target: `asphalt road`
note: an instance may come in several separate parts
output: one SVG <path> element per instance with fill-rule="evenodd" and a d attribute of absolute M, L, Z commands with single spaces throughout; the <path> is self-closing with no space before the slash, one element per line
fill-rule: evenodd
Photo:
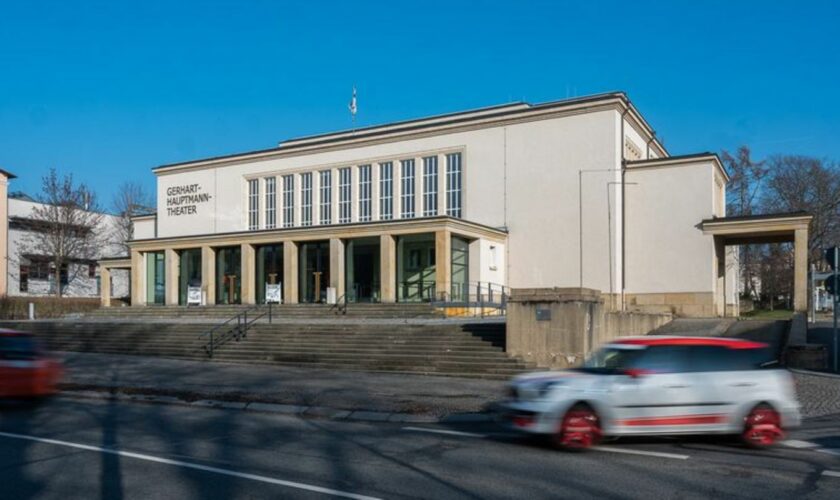
<path fill-rule="evenodd" d="M 791 436 L 790 445 L 805 446 L 805 439 L 822 449 L 783 447 L 767 451 L 752 451 L 722 439 L 656 439 L 620 441 L 605 444 L 602 449 L 581 453 L 556 452 L 535 441 L 516 438 L 490 424 L 456 427 L 371 424 L 297 418 L 240 411 L 67 398 L 62 397 L 33 408 L 13 405 L 0 406 L 0 497 L 12 499 L 45 498 L 121 499 L 196 498 L 529 498 L 836 498 L 840 487 L 840 420 L 836 416 L 811 422 Z"/>

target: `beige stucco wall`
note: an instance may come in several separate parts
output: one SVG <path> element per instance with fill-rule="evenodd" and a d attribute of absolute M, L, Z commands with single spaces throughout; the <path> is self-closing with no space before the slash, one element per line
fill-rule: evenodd
<path fill-rule="evenodd" d="M 143 239 L 150 239 L 156 237 L 156 220 L 153 218 L 145 218 L 135 219 L 132 220 L 133 230 L 133 238 L 138 240 Z"/>
<path fill-rule="evenodd" d="M 480 270 L 481 280 L 506 280 L 511 287 L 580 286 L 581 254 L 583 258 L 583 285 L 604 290 L 617 289 L 620 252 L 616 250 L 619 197 L 616 189 L 606 184 L 621 179 L 617 172 L 620 158 L 618 134 L 620 115 L 615 109 L 542 120 L 291 157 L 251 161 L 199 170 L 161 174 L 158 178 L 158 237 L 234 232 L 246 230 L 246 179 L 250 177 L 319 170 L 367 163 L 459 151 L 463 153 L 463 219 L 494 227 L 507 227 L 510 233 L 507 245 L 502 247 L 506 269 L 491 272 L 489 268 Z M 201 192 L 210 195 L 210 200 L 198 205 L 196 215 L 170 216 L 167 212 L 168 191 L 171 187 L 198 184 Z M 583 175 L 583 239 L 580 235 L 579 170 L 589 171 Z M 612 230 L 608 224 L 608 189 L 612 211 Z M 445 171 L 445 164 L 440 163 L 439 172 Z"/>
<path fill-rule="evenodd" d="M 657 168 L 630 168 L 627 173 L 627 198 L 627 273 L 626 290 L 627 294 L 715 293 L 716 287 L 714 239 L 703 234 L 698 226 L 701 221 L 712 217 L 715 212 L 713 186 L 714 165 L 710 160 L 696 164 Z"/>

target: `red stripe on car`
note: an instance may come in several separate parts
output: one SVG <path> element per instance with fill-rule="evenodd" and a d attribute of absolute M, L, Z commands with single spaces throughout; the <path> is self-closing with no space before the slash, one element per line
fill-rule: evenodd
<path fill-rule="evenodd" d="M 643 418 L 629 419 L 618 421 L 618 424 L 624 426 L 661 426 L 668 425 L 698 425 L 724 423 L 727 419 L 726 415 L 720 414 L 709 414 L 705 415 L 689 415 L 661 417 L 647 417 Z"/>

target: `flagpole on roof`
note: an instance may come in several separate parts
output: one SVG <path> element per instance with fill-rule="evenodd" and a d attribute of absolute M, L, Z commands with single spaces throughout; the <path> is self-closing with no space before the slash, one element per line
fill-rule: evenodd
<path fill-rule="evenodd" d="M 349 104 L 348 105 L 349 110 L 351 114 L 352 129 L 352 133 L 355 134 L 355 119 L 357 111 L 357 104 L 356 89 L 354 84 L 352 92 L 352 96 Z"/>

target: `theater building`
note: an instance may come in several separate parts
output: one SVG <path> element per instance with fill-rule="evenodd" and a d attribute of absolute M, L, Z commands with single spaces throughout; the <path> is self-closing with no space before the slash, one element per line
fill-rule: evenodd
<path fill-rule="evenodd" d="M 205 304 L 258 303 L 266 301 L 267 285 L 280 285 L 285 303 L 319 302 L 329 299 L 387 302 L 440 301 L 457 302 L 512 288 L 582 287 L 600 290 L 614 310 L 670 311 L 689 316 L 709 316 L 735 313 L 737 264 L 719 227 L 705 227 L 710 223 L 724 221 L 727 174 L 715 154 L 671 156 L 624 93 L 611 93 L 540 104 L 516 103 L 334 133 L 290 139 L 268 149 L 156 167 L 157 213 L 135 218 L 130 258 L 102 261 L 104 276 L 112 269 L 131 268 L 132 305 L 186 305 L 190 286 L 200 289 Z"/>

